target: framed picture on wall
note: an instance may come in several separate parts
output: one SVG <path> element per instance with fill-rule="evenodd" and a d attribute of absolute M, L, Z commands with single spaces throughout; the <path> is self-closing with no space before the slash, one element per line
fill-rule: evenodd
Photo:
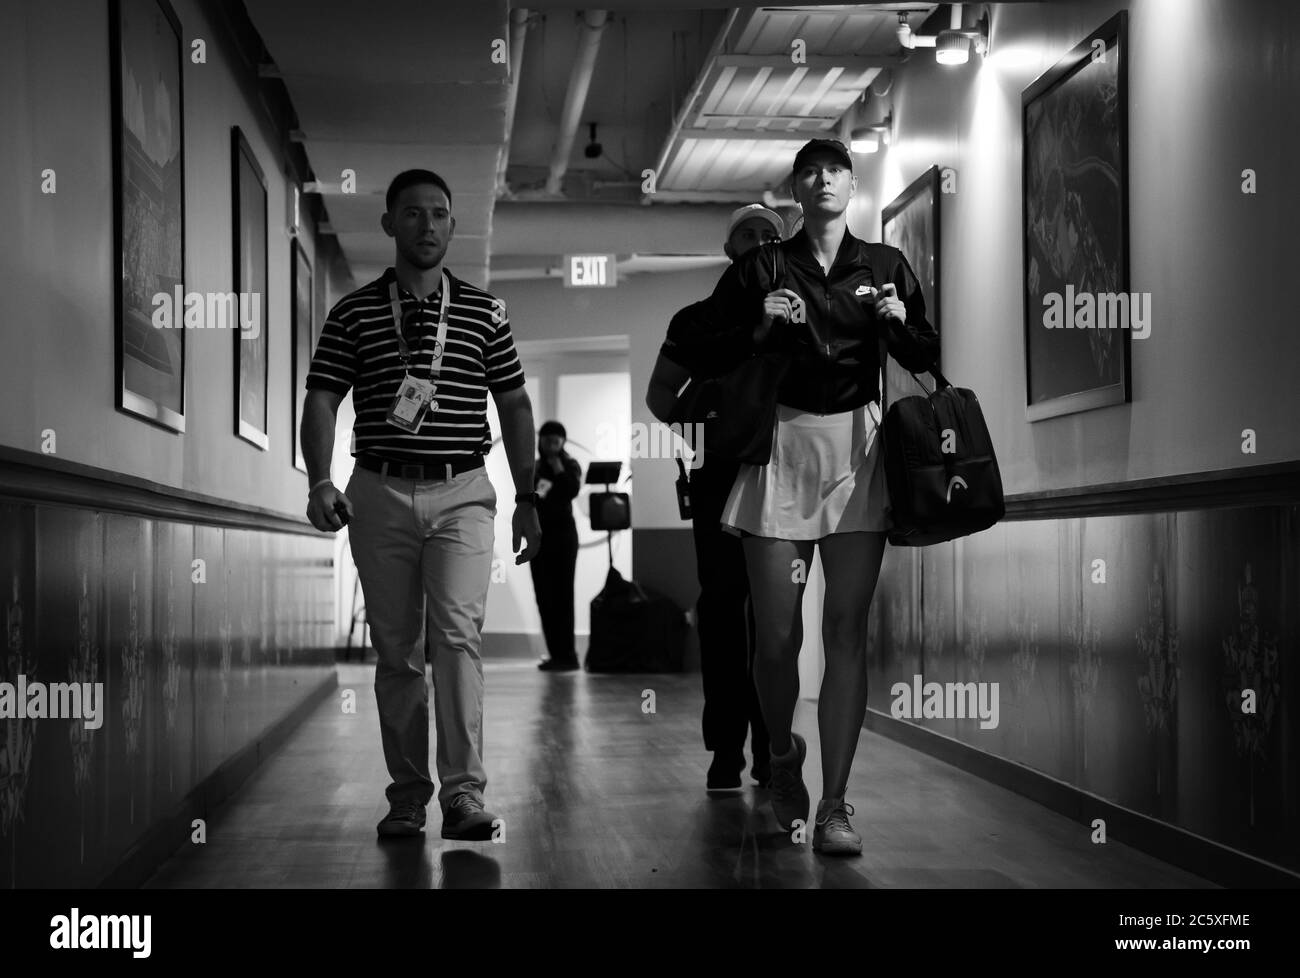
<path fill-rule="evenodd" d="M 1082 41 L 1022 93 L 1024 281 L 1027 418 L 1032 421 L 1130 401 L 1130 328 L 1134 314 L 1129 287 L 1127 152 L 1127 14 L 1122 11 Z"/>
<path fill-rule="evenodd" d="M 935 165 L 926 170 L 882 210 L 882 241 L 901 250 L 918 279 L 925 302 L 927 320 L 941 336 L 939 309 L 940 221 L 940 194 L 939 167 Z M 887 367 L 886 380 L 891 390 L 915 389 L 915 383 L 908 372 L 890 358 Z"/>
<path fill-rule="evenodd" d="M 109 13 L 112 63 L 115 279 L 115 378 L 117 409 L 178 433 L 185 430 L 184 244 L 185 240 L 183 138 L 182 41 L 180 22 L 166 0 L 114 0 Z"/>
<path fill-rule="evenodd" d="M 235 393 L 235 433 L 265 451 L 269 447 L 268 428 L 268 269 L 267 192 L 264 174 L 239 127 L 232 127 L 233 234 L 235 283 L 238 313 L 238 328 L 233 329 Z"/>
<path fill-rule="evenodd" d="M 300 430 L 305 398 L 305 384 L 315 340 L 313 317 L 313 276 L 311 263 L 297 238 L 292 241 L 291 251 L 293 283 L 292 332 L 293 364 L 292 378 L 294 466 L 303 472 L 307 472 L 302 450 Z"/>

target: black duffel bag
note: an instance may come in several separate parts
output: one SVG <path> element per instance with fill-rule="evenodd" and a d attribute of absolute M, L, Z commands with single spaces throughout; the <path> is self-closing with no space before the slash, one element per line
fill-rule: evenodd
<path fill-rule="evenodd" d="M 591 601 L 590 640 L 584 663 L 587 671 L 615 673 L 653 673 L 682 671 L 688 630 L 685 614 L 668 598 L 625 578 L 611 566 L 603 590 Z"/>
<path fill-rule="evenodd" d="M 1002 483 L 991 439 L 976 395 L 971 390 L 952 387 L 936 366 L 929 368 L 937 387 L 928 396 L 910 395 L 889 404 L 886 398 L 886 341 L 880 338 L 883 459 L 893 525 L 888 532 L 888 541 L 895 546 L 926 546 L 962 537 L 991 527 L 1006 515 Z"/>

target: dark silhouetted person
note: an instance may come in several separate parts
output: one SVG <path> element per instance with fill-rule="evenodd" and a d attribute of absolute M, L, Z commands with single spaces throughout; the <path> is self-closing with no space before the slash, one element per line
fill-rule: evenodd
<path fill-rule="evenodd" d="M 573 501 L 580 491 L 582 475 L 580 464 L 564 451 L 566 430 L 558 421 L 546 421 L 539 430 L 538 444 L 539 458 L 534 468 L 537 507 L 543 538 L 541 550 L 529 564 L 549 657 L 538 666 L 545 671 L 571 671 L 579 668 L 574 635 L 574 584 L 578 546 L 577 528 L 573 513 Z"/>
<path fill-rule="evenodd" d="M 705 785 L 710 792 L 729 793 L 741 790 L 745 740 L 750 735 L 753 762 L 751 776 L 764 787 L 770 779 L 769 742 L 752 676 L 754 652 L 753 619 L 742 541 L 723 531 L 720 519 L 740 463 L 709 455 L 706 436 L 701 459 L 690 475 L 689 490 L 700 593 L 696 605 L 705 703 L 702 722 L 705 747 L 714 754 Z M 738 364 L 734 341 L 717 342 L 702 321 L 708 318 L 697 303 L 674 316 L 653 372 L 647 395 L 647 406 L 659 420 L 667 422 L 678 394 L 688 377 L 715 377 Z M 724 251 L 733 262 L 763 243 L 780 241 L 783 224 L 778 214 L 756 203 L 736 209 L 730 217 Z"/>

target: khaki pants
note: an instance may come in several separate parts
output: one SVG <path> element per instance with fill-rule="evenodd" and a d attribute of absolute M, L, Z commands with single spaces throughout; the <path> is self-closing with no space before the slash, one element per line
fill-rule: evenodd
<path fill-rule="evenodd" d="M 482 758 L 483 671 L 479 652 L 493 553 L 496 494 L 484 467 L 459 474 L 445 481 L 419 481 L 383 475 L 357 467 L 345 491 L 355 511 L 349 526 L 349 543 L 364 593 L 367 620 L 378 657 L 375 679 L 383 751 L 392 782 L 385 791 L 389 801 L 412 800 L 427 804 L 434 792 L 428 761 L 429 704 L 425 673 L 424 627 L 428 630 L 432 659 L 440 805 L 444 813 L 455 795 L 469 790 L 481 800 L 487 783 Z"/>

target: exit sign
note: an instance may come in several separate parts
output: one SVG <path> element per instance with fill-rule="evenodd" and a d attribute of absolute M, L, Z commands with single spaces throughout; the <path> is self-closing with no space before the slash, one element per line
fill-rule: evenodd
<path fill-rule="evenodd" d="M 616 283 L 616 256 L 612 254 L 596 254 L 594 255 L 565 255 L 564 260 L 564 279 L 566 287 L 614 287 Z"/>

